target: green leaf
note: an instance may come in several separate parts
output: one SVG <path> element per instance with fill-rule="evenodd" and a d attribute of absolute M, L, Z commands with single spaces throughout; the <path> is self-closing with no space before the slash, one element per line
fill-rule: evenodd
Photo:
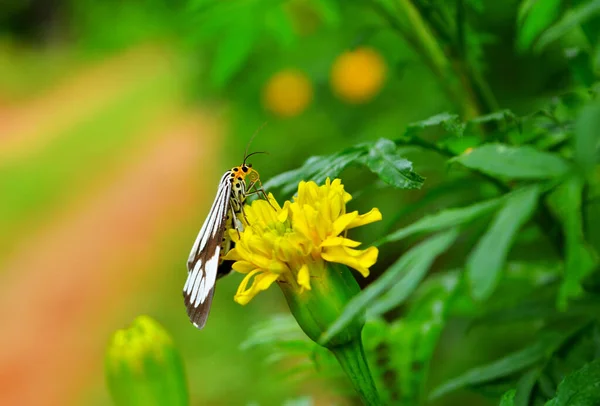
<path fill-rule="evenodd" d="M 515 400 L 514 402 L 516 391 L 517 390 L 513 389 L 503 394 L 499 406 L 515 406 Z"/>
<path fill-rule="evenodd" d="M 546 30 L 540 37 L 534 49 L 535 51 L 540 52 L 551 43 L 560 38 L 576 27 L 587 21 L 591 18 L 600 14 L 600 0 L 592 0 L 566 12 L 559 21 Z"/>
<path fill-rule="evenodd" d="M 254 325 L 250 331 L 247 338 L 240 344 L 240 349 L 245 350 L 260 346 L 272 346 L 281 341 L 306 340 L 306 337 L 291 314 L 281 314 L 279 315 L 274 315 L 270 318 Z"/>
<path fill-rule="evenodd" d="M 500 176 L 515 179 L 549 179 L 561 176 L 567 173 L 569 169 L 568 164 L 561 158 L 555 155 L 527 146 L 515 147 L 502 144 L 486 144 L 475 149 L 468 153 L 463 154 L 451 160 L 453 162 L 457 162 L 471 169 L 477 170 L 495 176 Z"/>
<path fill-rule="evenodd" d="M 541 374 L 541 370 L 539 367 L 535 367 L 526 373 L 522 375 L 517 383 L 516 392 L 514 400 L 514 406 L 528 406 L 530 402 L 531 395 L 538 380 Z"/>
<path fill-rule="evenodd" d="M 213 65 L 212 65 L 210 77 L 211 81 L 216 87 L 220 88 L 227 84 L 234 75 L 240 71 L 250 54 L 257 36 L 256 26 L 251 23 L 246 25 L 239 25 L 233 29 L 225 31 L 223 40 L 219 44 Z"/>
<path fill-rule="evenodd" d="M 459 286 L 460 272 L 451 271 L 434 274 L 421 284 L 411 298 L 401 319 L 389 323 L 378 317 L 369 319 L 363 330 L 363 340 L 368 353 L 372 356 L 371 361 L 374 366 L 374 373 L 382 389 L 383 404 L 413 405 L 422 404 L 423 385 L 427 378 L 431 360 L 449 315 L 449 309 Z"/>
<path fill-rule="evenodd" d="M 565 56 L 575 84 L 576 83 L 586 88 L 588 88 L 592 86 L 596 80 L 596 77 L 593 70 L 591 55 L 584 49 L 575 47 L 565 50 Z"/>
<path fill-rule="evenodd" d="M 333 179 L 348 166 L 358 164 L 367 166 L 384 181 L 397 187 L 408 188 L 419 188 L 424 179 L 412 171 L 412 163 L 400 157 L 394 145 L 392 150 L 393 141 L 381 139 L 376 142 L 358 144 L 340 152 L 327 156 L 314 156 L 309 158 L 300 168 L 285 172 L 271 179 L 263 185 L 266 190 L 281 188 L 282 194 L 289 194 L 295 191 L 300 181 L 313 181 L 321 185 L 328 177 Z"/>
<path fill-rule="evenodd" d="M 286 49 L 294 45 L 297 39 L 296 32 L 290 17 L 281 4 L 275 7 L 267 9 L 264 13 L 265 28 L 270 35 L 282 48 Z"/>
<path fill-rule="evenodd" d="M 600 404 L 600 360 L 595 360 L 577 371 L 569 375 L 562 381 L 558 387 L 557 393 L 555 397 L 546 403 L 546 406 L 596 406 Z"/>
<path fill-rule="evenodd" d="M 506 109 L 498 111 L 485 115 L 483 115 L 472 119 L 467 123 L 471 123 L 478 124 L 491 122 L 498 121 L 496 122 L 516 121 L 517 117 L 511 110 Z"/>
<path fill-rule="evenodd" d="M 395 402 L 389 401 L 384 404 L 416 405 L 424 404 L 421 398 L 423 394 L 423 385 L 427 378 L 432 358 L 449 315 L 449 310 L 459 284 L 460 272 L 446 272 L 432 275 L 421 285 L 412 297 L 402 318 L 389 324 L 387 343 L 383 343 L 387 351 L 382 373 L 385 377 L 386 386 L 399 389 L 396 398 L 400 398 Z"/>
<path fill-rule="evenodd" d="M 422 265 L 420 272 L 410 272 L 414 265 L 423 263 L 445 251 L 454 242 L 458 235 L 458 230 L 452 229 L 429 238 L 411 249 L 385 271 L 378 279 L 350 301 L 337 319 L 321 337 L 319 342 L 326 342 L 341 331 L 348 324 L 360 316 L 385 293 L 397 284 L 403 284 L 404 299 L 412 293 L 423 276 Z"/>
<path fill-rule="evenodd" d="M 402 278 L 394 285 L 389 288 L 389 291 L 383 294 L 374 301 L 367 311 L 368 317 L 374 317 L 384 313 L 404 303 L 417 288 L 426 275 L 427 272 L 437 257 L 448 249 L 454 240 L 447 239 L 447 244 L 439 244 L 433 243 L 410 250 L 396 263 L 400 270 L 398 272 L 403 274 Z"/>
<path fill-rule="evenodd" d="M 582 109 L 576 122 L 574 144 L 574 155 L 575 160 L 586 174 L 592 172 L 598 161 L 598 154 L 600 139 L 600 104 L 596 104 L 587 106 Z"/>
<path fill-rule="evenodd" d="M 565 275 L 559 293 L 558 304 L 561 309 L 566 308 L 568 299 L 580 296 L 583 292 L 581 285 L 582 280 L 594 269 L 597 263 L 597 255 L 588 245 L 584 237 L 582 225 L 582 196 L 584 183 L 579 177 L 573 176 L 556 188 L 549 197 L 549 202 L 554 213 L 561 222 L 565 238 Z"/>
<path fill-rule="evenodd" d="M 430 396 L 430 399 L 436 399 L 448 393 L 467 386 L 480 384 L 510 375 L 534 364 L 554 353 L 561 345 L 573 332 L 569 331 L 568 333 L 549 332 L 544 335 L 537 341 L 531 345 L 520 350 L 512 353 L 498 360 L 488 364 L 471 369 L 461 375 L 446 382 L 434 390 Z"/>
<path fill-rule="evenodd" d="M 340 4 L 334 0 L 310 0 L 310 4 L 315 10 L 321 18 L 327 25 L 335 28 L 339 26 L 341 21 L 341 15 Z"/>
<path fill-rule="evenodd" d="M 404 137 L 409 137 L 428 128 L 436 127 L 441 125 L 448 131 L 454 135 L 462 135 L 465 127 L 457 114 L 441 113 L 421 121 L 409 124 Z"/>
<path fill-rule="evenodd" d="M 386 139 L 380 139 L 370 148 L 368 155 L 364 158 L 364 162 L 371 171 L 376 174 L 385 182 L 395 187 L 405 189 L 417 189 L 422 186 L 424 179 L 413 171 L 411 162 L 405 159 L 400 156 L 396 145 L 393 141 Z"/>
<path fill-rule="evenodd" d="M 518 49 L 523 50 L 529 49 L 537 37 L 558 18 L 561 10 L 561 0 L 526 0 L 521 3 L 519 11 L 519 21 L 520 25 L 517 40 L 517 45 Z"/>
<path fill-rule="evenodd" d="M 491 225 L 470 254 L 467 260 L 466 269 L 473 297 L 478 300 L 485 300 L 492 294 L 500 278 L 500 273 L 504 267 L 508 251 L 520 228 L 526 223 L 533 213 L 539 197 L 540 189 L 537 184 L 514 192 L 509 195 L 501 210 L 496 215 Z"/>
<path fill-rule="evenodd" d="M 414 234 L 424 232 L 433 232 L 461 225 L 469 222 L 492 211 L 502 203 L 502 198 L 495 198 L 469 206 L 444 210 L 436 214 L 426 216 L 414 223 L 398 230 L 378 241 L 375 245 L 379 246 L 383 244 L 400 240 Z"/>
<path fill-rule="evenodd" d="M 264 189 L 269 190 L 280 187 L 283 194 L 290 194 L 295 191 L 300 181 L 308 181 L 312 180 L 318 184 L 322 184 L 327 177 L 334 178 L 338 176 L 340 172 L 350 165 L 358 161 L 361 157 L 365 155 L 367 150 L 365 144 L 356 146 L 335 154 L 327 156 L 314 156 L 309 158 L 300 168 L 286 172 L 272 178 L 264 184 Z"/>

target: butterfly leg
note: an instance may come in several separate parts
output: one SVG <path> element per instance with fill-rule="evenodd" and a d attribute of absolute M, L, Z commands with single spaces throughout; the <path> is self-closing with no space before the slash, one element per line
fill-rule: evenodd
<path fill-rule="evenodd" d="M 232 226 L 236 231 L 238 235 L 238 238 L 241 238 L 240 232 L 240 228 L 241 228 L 243 232 L 243 227 L 240 223 L 239 225 L 239 221 L 237 218 L 236 212 L 232 204 L 230 206 L 232 221 Z M 240 206 L 241 208 L 243 214 L 243 205 Z"/>
<path fill-rule="evenodd" d="M 257 194 L 261 195 L 269 204 L 272 208 L 276 211 L 275 207 L 273 206 L 268 197 L 268 196 L 265 191 L 259 178 L 250 184 L 248 188 L 248 191 L 254 189 L 254 191 L 245 194 L 246 197 Z M 257 187 L 257 183 L 259 187 Z"/>

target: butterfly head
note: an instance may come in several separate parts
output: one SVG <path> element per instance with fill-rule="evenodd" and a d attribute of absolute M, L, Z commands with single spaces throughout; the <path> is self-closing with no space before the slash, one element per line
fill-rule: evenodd
<path fill-rule="evenodd" d="M 251 182 L 253 182 L 259 179 L 259 175 L 257 171 L 252 168 L 252 164 L 248 163 L 249 164 L 243 163 L 242 165 L 235 167 L 231 169 L 232 178 L 236 179 L 245 180 L 247 176 Z"/>
<path fill-rule="evenodd" d="M 232 168 L 232 173 L 234 178 L 244 180 L 245 180 L 247 176 L 250 182 L 255 182 L 259 181 L 259 175 L 257 171 L 253 169 L 251 163 L 246 163 L 246 160 L 251 156 L 257 154 L 266 154 L 267 152 L 262 151 L 258 151 L 249 154 L 245 153 L 242 165 Z"/>

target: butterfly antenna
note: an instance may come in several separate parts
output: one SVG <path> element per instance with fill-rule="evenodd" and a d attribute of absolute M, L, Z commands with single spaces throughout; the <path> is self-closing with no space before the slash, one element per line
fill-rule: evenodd
<path fill-rule="evenodd" d="M 258 154 L 270 154 L 266 151 L 258 151 L 251 153 L 245 156 L 243 163 L 245 165 L 247 159 L 252 156 Z"/>
<path fill-rule="evenodd" d="M 248 150 L 252 142 L 256 136 L 268 123 L 268 121 L 265 121 L 254 133 L 249 141 L 247 145 L 244 153 L 244 157 L 243 161 L 245 164 L 245 162 L 248 157 L 247 152 L 248 154 Z"/>

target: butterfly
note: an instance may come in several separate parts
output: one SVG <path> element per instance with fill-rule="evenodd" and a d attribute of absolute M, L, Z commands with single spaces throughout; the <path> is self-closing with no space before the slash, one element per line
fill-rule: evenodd
<path fill-rule="evenodd" d="M 202 329 L 206 323 L 210 309 L 217 279 L 228 274 L 232 269 L 222 262 L 222 256 L 232 248 L 234 244 L 229 237 L 227 229 L 235 229 L 238 233 L 243 230 L 243 225 L 239 218 L 240 214 L 245 216 L 243 207 L 247 197 L 254 194 L 260 194 L 268 200 L 261 183 L 258 172 L 245 162 L 251 156 L 262 152 L 255 152 L 245 156 L 242 165 L 234 167 L 226 172 L 221 178 L 213 204 L 192 248 L 187 262 L 188 276 L 183 289 L 184 302 L 191 322 L 197 329 Z M 245 180 L 249 181 L 248 187 Z"/>

